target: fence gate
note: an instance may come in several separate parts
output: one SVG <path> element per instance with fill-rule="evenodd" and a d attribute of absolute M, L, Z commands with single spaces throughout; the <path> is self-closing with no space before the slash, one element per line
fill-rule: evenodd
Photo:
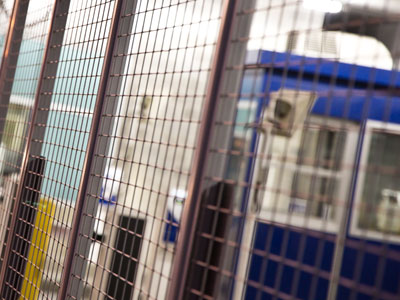
<path fill-rule="evenodd" d="M 400 2 L 387 0 L 92 0 L 1 0 L 0 5 L 0 220 L 0 299 L 204 299 L 389 300 L 400 299 L 400 157 L 400 76 L 399 55 Z"/>

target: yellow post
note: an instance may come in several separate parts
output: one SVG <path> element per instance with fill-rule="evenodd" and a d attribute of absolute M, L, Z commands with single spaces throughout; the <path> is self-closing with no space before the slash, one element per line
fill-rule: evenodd
<path fill-rule="evenodd" d="M 28 260 L 25 268 L 23 285 L 22 286 L 20 300 L 25 299 L 35 300 L 38 299 L 42 275 L 48 246 L 56 207 L 54 203 L 51 199 L 41 198 L 39 202 L 35 219 L 33 231 L 28 256 Z"/>

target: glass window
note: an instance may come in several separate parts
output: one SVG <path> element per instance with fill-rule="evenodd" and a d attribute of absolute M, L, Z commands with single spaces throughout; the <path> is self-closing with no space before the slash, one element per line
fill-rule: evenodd
<path fill-rule="evenodd" d="M 300 173 L 302 172 L 298 172 L 293 182 L 293 193 L 289 207 L 288 206 L 289 213 L 297 213 L 312 216 L 323 219 L 334 219 L 334 208 L 336 192 L 337 180 L 335 176 L 330 177 L 326 176 L 322 176 Z"/>
<path fill-rule="evenodd" d="M 360 188 L 358 200 L 359 205 L 356 206 L 356 210 L 359 210 L 359 216 L 357 224 L 358 228 L 367 231 L 373 231 L 387 234 L 400 235 L 400 175 L 399 171 L 400 163 L 400 157 L 398 153 L 400 146 L 400 132 L 387 131 L 384 129 L 367 129 L 368 138 L 366 140 L 363 151 L 365 151 L 364 160 L 361 164 L 360 169 Z"/>
<path fill-rule="evenodd" d="M 302 147 L 299 153 L 299 159 L 301 160 L 301 164 L 310 165 L 327 169 L 331 169 L 338 170 L 339 168 L 343 152 L 344 142 L 345 137 L 344 134 L 336 130 L 319 128 L 309 128 L 304 130 L 303 135 Z"/>
<path fill-rule="evenodd" d="M 273 220 L 282 223 L 287 223 L 297 226 L 307 226 L 324 230 L 333 231 L 337 230 L 337 224 L 347 198 L 351 179 L 352 170 L 344 167 L 346 161 L 353 161 L 354 157 L 357 137 L 347 129 L 343 130 L 332 120 L 328 121 L 312 116 L 302 130 L 289 139 L 269 134 L 269 145 L 265 147 L 268 159 L 268 163 L 264 162 L 257 176 L 258 183 L 265 187 L 256 193 L 255 197 L 262 199 L 260 217 Z"/>
<path fill-rule="evenodd" d="M 338 181 L 340 166 L 343 157 L 345 136 L 343 132 L 328 129 L 320 128 L 309 128 L 304 130 L 300 149 L 298 155 L 298 163 L 293 177 L 291 201 L 288 209 L 289 213 L 301 214 L 316 217 L 322 219 L 335 219 L 335 204 L 339 186 Z"/>

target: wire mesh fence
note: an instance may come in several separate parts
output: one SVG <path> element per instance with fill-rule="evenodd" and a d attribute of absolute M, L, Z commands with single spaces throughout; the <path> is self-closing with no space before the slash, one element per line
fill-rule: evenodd
<path fill-rule="evenodd" d="M 191 163 L 196 144 L 196 138 L 210 65 L 218 31 L 209 32 L 219 26 L 221 3 L 208 1 L 191 1 L 171 2 L 160 1 L 156 2 L 138 2 L 131 6 L 127 3 L 123 5 L 119 21 L 124 22 L 115 41 L 113 60 L 108 80 L 92 169 L 88 185 L 88 195 L 82 213 L 87 216 L 85 226 L 94 220 L 94 237 L 92 232 L 81 235 L 77 248 L 81 251 L 82 241 L 91 240 L 87 245 L 90 255 L 86 258 L 79 258 L 87 268 L 86 277 L 82 278 L 73 273 L 87 291 L 89 298 L 102 297 L 109 299 L 141 298 L 158 299 L 165 297 L 171 276 L 171 270 L 180 215 L 187 192 L 188 179 L 191 173 Z"/>
<path fill-rule="evenodd" d="M 1 39 L 4 50 L 0 71 L 0 198 L 0 238 L 2 242 L 0 282 L 1 299 L 341 299 L 400 299 L 400 200 L 398 148 L 400 144 L 399 56 L 398 37 L 400 5 L 397 1 L 378 0 L 190 0 L 150 1 L 133 0 L 55 1 L 18 0 L 0 2 Z"/>
<path fill-rule="evenodd" d="M 394 299 L 399 296 L 396 271 L 399 260 L 396 243 L 395 205 L 388 204 L 389 193 L 395 204 L 397 168 L 389 153 L 395 153 L 396 135 L 394 129 L 398 114 L 396 53 L 395 46 L 386 42 L 396 40 L 395 36 L 382 32 L 389 28 L 396 29 L 395 3 L 329 1 L 258 1 L 253 3 L 243 2 L 236 13 L 236 23 L 241 30 L 233 30 L 225 74 L 226 82 L 219 98 L 222 109 L 216 116 L 214 138 L 209 154 L 212 167 L 202 180 L 207 185 L 223 185 L 213 205 L 203 204 L 204 214 L 209 223 L 213 215 L 213 225 L 206 227 L 200 221 L 197 244 L 208 246 L 192 257 L 193 277 L 202 272 L 203 276 L 196 279 L 188 293 L 199 298 L 238 299 Z M 230 75 L 241 71 L 240 88 L 235 90 Z M 375 130 L 380 131 L 385 142 L 372 141 Z M 235 55 L 241 44 L 244 49 L 245 60 L 238 59 Z M 385 169 L 382 159 L 391 164 L 393 170 Z M 373 22 L 377 31 L 371 32 Z M 222 142 L 227 135 L 229 142 Z M 236 115 L 228 114 L 233 110 Z"/>
<path fill-rule="evenodd" d="M 1 194 L 2 200 L 1 207 L 1 236 L 2 248 L 1 261 L 4 266 L 4 256 L 7 252 L 7 246 L 10 245 L 11 229 L 17 224 L 11 225 L 12 215 L 16 215 L 14 204 L 16 200 L 16 192 L 19 186 L 19 177 L 22 167 L 23 154 L 26 144 L 26 134 L 31 124 L 31 118 L 39 71 L 40 71 L 47 33 L 47 29 L 52 3 L 33 1 L 30 6 L 28 1 L 18 1 L 12 10 L 13 3 L 4 1 L 2 7 L 2 13 L 8 17 L 2 23 L 7 24 L 10 17 L 14 25 L 8 33 L 3 32 L 4 54 L 1 69 L 1 118 L 0 122 L 1 142 L 1 158 L 2 190 Z M 22 266 L 14 260 L 10 267 L 14 268 L 15 273 L 11 280 L 16 284 L 11 286 L 9 281 L 3 281 L 4 292 L 3 297 L 12 299 L 18 292 L 14 287 L 22 288 L 24 271 Z M 19 209 L 18 214 L 21 219 L 14 234 L 22 241 L 27 242 L 26 230 L 33 232 L 24 221 L 32 222 L 31 217 L 32 206 L 30 206 L 23 211 Z M 27 170 L 29 174 L 25 183 L 33 189 L 37 188 L 37 180 L 34 180 L 34 173 L 41 169 L 42 163 L 34 165 L 30 164 Z M 35 192 L 26 190 L 24 196 L 36 199 Z M 23 264 L 27 269 L 32 268 L 32 264 L 36 262 L 29 264 Z M 27 255 L 25 246 L 20 251 Z"/>

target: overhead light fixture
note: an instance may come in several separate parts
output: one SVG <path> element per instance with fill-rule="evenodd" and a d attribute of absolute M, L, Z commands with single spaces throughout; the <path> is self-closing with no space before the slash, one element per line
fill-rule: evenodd
<path fill-rule="evenodd" d="M 303 3 L 303 7 L 307 8 L 308 9 L 315 10 L 327 13 L 338 13 L 342 11 L 343 5 L 341 1 L 335 0 L 304 0 Z"/>

